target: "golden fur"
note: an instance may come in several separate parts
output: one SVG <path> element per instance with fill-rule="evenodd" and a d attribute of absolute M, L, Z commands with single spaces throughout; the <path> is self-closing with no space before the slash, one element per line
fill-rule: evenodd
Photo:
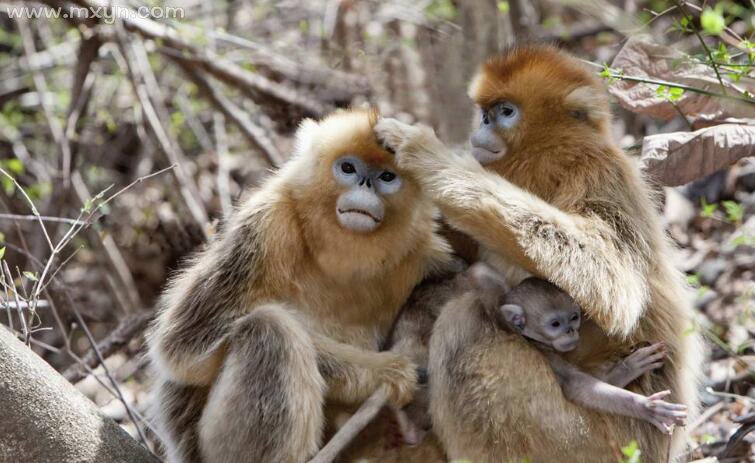
<path fill-rule="evenodd" d="M 435 232 L 435 210 L 411 174 L 395 168 L 392 157 L 377 145 L 372 129 L 376 119 L 374 111 L 340 111 L 318 122 L 306 120 L 299 129 L 294 156 L 275 174 L 243 200 L 221 233 L 174 277 L 161 298 L 159 315 L 149 334 L 150 357 L 157 370 L 156 408 L 170 461 L 263 461 L 302 462 L 319 447 L 324 423 L 323 404 L 326 400 L 355 405 L 363 401 L 381 384 L 388 385 L 393 402 L 401 405 L 411 399 L 416 381 L 415 367 L 407 358 L 379 350 L 398 311 L 415 285 L 428 273 L 449 262 L 448 245 Z M 335 201 L 341 189 L 331 174 L 333 161 L 347 152 L 371 164 L 393 168 L 403 179 L 401 191 L 385 197 L 385 219 L 374 232 L 359 235 L 340 226 L 335 215 Z"/>
<path fill-rule="evenodd" d="M 518 104 L 522 115 L 517 127 L 499 133 L 507 145 L 507 155 L 484 168 L 470 156 L 449 151 L 429 129 L 411 127 L 389 119 L 380 120 L 375 129 L 379 139 L 396 151 L 400 168 L 423 174 L 422 185 L 438 204 L 449 223 L 480 242 L 482 258 L 504 273 L 512 286 L 531 274 L 542 277 L 565 289 L 583 308 L 588 318 L 579 348 L 569 360 L 588 371 L 620 356 L 636 343 L 664 341 L 668 348 L 668 362 L 661 370 L 643 376 L 629 387 L 645 395 L 669 388 L 674 393 L 668 400 L 688 405 L 692 417 L 697 407 L 696 391 L 702 358 L 699 336 L 689 331 L 694 321 L 681 275 L 671 266 L 670 247 L 655 211 L 651 193 L 633 162 L 611 141 L 607 95 L 601 83 L 575 59 L 549 46 L 517 48 L 487 62 L 470 86 L 470 94 L 482 108 L 502 99 Z M 431 384 L 434 428 L 452 458 L 471 458 L 474 462 L 515 460 L 592 462 L 615 461 L 616 448 L 636 438 L 646 461 L 665 462 L 668 451 L 677 456 L 684 446 L 684 431 L 678 428 L 671 441 L 645 422 L 595 413 L 566 401 L 553 373 L 541 353 L 518 336 L 498 332 L 476 341 L 465 313 L 453 313 L 436 324 L 430 351 L 431 363 L 458 370 L 441 384 Z"/>

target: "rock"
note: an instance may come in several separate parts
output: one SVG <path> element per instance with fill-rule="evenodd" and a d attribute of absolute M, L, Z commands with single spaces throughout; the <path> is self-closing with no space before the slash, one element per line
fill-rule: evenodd
<path fill-rule="evenodd" d="M 678 190 L 674 188 L 664 188 L 666 199 L 664 207 L 664 218 L 669 225 L 678 225 L 686 229 L 689 223 L 694 219 L 696 212 L 692 202 L 688 199 Z"/>
<path fill-rule="evenodd" d="M 727 268 L 728 264 L 723 258 L 715 258 L 703 261 L 701 265 L 697 268 L 696 272 L 699 276 L 701 283 L 707 286 L 715 286 L 716 281 Z"/>

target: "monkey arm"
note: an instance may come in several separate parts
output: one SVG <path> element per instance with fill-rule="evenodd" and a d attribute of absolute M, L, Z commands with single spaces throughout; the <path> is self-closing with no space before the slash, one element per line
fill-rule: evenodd
<path fill-rule="evenodd" d="M 570 400 L 582 406 L 603 412 L 612 413 L 633 418 L 646 420 L 663 432 L 669 432 L 672 424 L 682 424 L 687 415 L 685 406 L 660 400 L 671 392 L 665 391 L 647 397 L 615 386 L 602 381 L 580 370 L 575 366 L 564 360 L 559 354 L 552 352 L 545 352 L 547 359 L 559 379 L 565 397 Z"/>
<path fill-rule="evenodd" d="M 490 250 L 507 257 L 529 271 L 546 278 L 569 293 L 598 325 L 609 334 L 628 335 L 634 330 L 649 298 L 646 263 L 639 260 L 631 250 L 619 248 L 616 230 L 599 217 L 566 212 L 519 188 L 498 175 L 487 171 L 472 156 L 455 154 L 441 143 L 431 130 L 409 126 L 390 119 L 382 119 L 374 129 L 379 137 L 397 153 L 399 167 L 408 171 L 417 178 L 453 226 L 475 238 Z"/>
<path fill-rule="evenodd" d="M 159 314 L 148 335 L 151 359 L 161 371 L 171 379 L 180 383 L 194 385 L 208 385 L 214 380 L 222 364 L 225 354 L 225 340 L 235 320 L 246 312 L 254 302 L 249 295 L 252 287 L 261 272 L 261 263 L 259 257 L 260 230 L 258 224 L 263 220 L 252 211 L 248 213 L 241 212 L 229 223 L 229 227 L 204 250 L 195 257 L 192 263 L 172 280 L 159 302 Z"/>
<path fill-rule="evenodd" d="M 417 374 L 415 366 L 408 358 L 390 351 L 378 352 L 370 351 L 340 342 L 321 334 L 312 334 L 313 341 L 318 354 L 318 367 L 328 386 L 326 397 L 336 401 L 349 404 L 360 403 L 367 399 L 381 385 L 385 386 L 392 403 L 401 406 L 411 401 L 417 381 Z"/>

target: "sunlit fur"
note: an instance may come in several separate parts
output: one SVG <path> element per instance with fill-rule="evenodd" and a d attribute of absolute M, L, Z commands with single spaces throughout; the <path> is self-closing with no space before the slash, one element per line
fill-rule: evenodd
<path fill-rule="evenodd" d="M 427 129 L 407 126 L 391 119 L 376 124 L 377 136 L 398 152 L 399 166 L 410 171 L 426 173 L 422 183 L 439 205 L 448 222 L 481 242 L 482 258 L 504 272 L 513 286 L 530 274 L 548 279 L 569 293 L 582 306 L 588 318 L 582 332 L 582 343 L 569 359 L 588 372 L 607 360 L 615 360 L 635 343 L 665 341 L 670 358 L 662 370 L 644 376 L 629 387 L 646 394 L 669 388 L 673 393 L 669 400 L 686 404 L 694 420 L 702 355 L 699 336 L 694 332 L 691 308 L 681 275 L 673 268 L 669 245 L 657 215 L 651 193 L 631 159 L 616 146 L 611 137 L 607 96 L 603 85 L 579 61 L 549 46 L 519 47 L 487 62 L 470 86 L 470 95 L 482 108 L 504 99 L 519 105 L 522 116 L 518 125 L 502 135 L 508 147 L 505 157 L 483 168 L 470 156 L 452 153 Z M 672 443 L 648 423 L 598 414 L 567 402 L 543 356 L 519 337 L 498 332 L 496 341 L 481 346 L 472 342 L 461 356 L 438 361 L 458 370 L 459 394 L 433 397 L 434 426 L 452 458 L 470 458 L 474 461 L 517 461 L 528 456 L 534 461 L 614 462 L 618 447 L 636 438 L 646 461 L 666 461 L 668 451 L 677 456 L 684 447 L 684 431 L 676 430 Z M 470 324 L 460 314 L 436 327 L 434 335 L 451 343 L 470 338 Z"/>
<path fill-rule="evenodd" d="M 416 380 L 414 365 L 402 356 L 377 352 L 399 309 L 412 289 L 425 275 L 448 262 L 448 246 L 435 232 L 435 206 L 424 197 L 412 175 L 392 166 L 393 157 L 377 145 L 372 129 L 377 114 L 369 111 L 340 111 L 319 122 L 306 120 L 298 131 L 295 151 L 290 160 L 258 189 L 247 194 L 214 240 L 174 276 L 161 299 L 159 315 L 147 338 L 157 375 L 155 400 L 156 416 L 170 461 L 218 461 L 253 461 L 302 462 L 321 445 L 325 399 L 358 405 L 381 384 L 388 384 L 393 401 L 400 404 L 410 400 Z M 386 198 L 385 218 L 376 231 L 362 235 L 345 229 L 338 223 L 334 204 L 341 189 L 332 177 L 332 162 L 347 152 L 372 164 L 391 168 L 403 177 L 402 189 Z"/>

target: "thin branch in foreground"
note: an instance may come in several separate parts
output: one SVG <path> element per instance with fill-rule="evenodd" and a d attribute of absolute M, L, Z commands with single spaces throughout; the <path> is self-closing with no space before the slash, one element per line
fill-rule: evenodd
<path fill-rule="evenodd" d="M 21 221 L 37 221 L 62 223 L 72 225 L 77 225 L 82 224 L 85 222 L 74 219 L 58 217 L 44 216 L 24 215 L 16 214 L 0 213 L 0 219 L 14 220 Z"/>
<path fill-rule="evenodd" d="M 5 169 L 0 168 L 0 173 L 12 181 L 15 187 L 22 195 L 26 201 L 29 205 L 32 213 L 36 218 L 39 224 L 42 229 L 44 236 L 48 244 L 51 251 L 54 250 L 55 246 L 53 246 L 52 242 L 46 228 L 36 207 L 34 203 L 25 191 L 20 185 L 14 177 L 4 170 Z"/>

